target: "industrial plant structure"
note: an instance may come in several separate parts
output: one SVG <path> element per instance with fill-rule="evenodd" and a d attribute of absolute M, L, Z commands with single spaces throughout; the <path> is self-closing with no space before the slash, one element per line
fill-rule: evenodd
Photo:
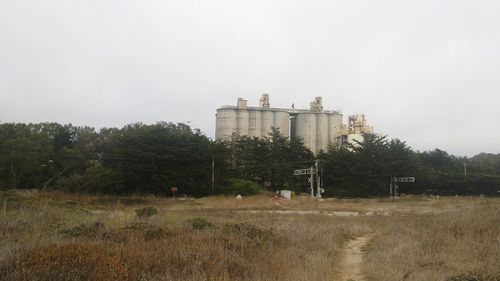
<path fill-rule="evenodd" d="M 257 138 L 267 137 L 272 127 L 279 129 L 282 135 L 291 139 L 300 138 L 311 151 L 316 154 L 322 150 L 327 150 L 329 145 L 340 145 L 344 142 L 351 142 L 355 140 L 361 140 L 363 133 L 372 132 L 372 128 L 367 126 L 365 117 L 361 114 L 350 116 L 348 125 L 343 124 L 343 114 L 338 110 L 331 111 L 323 109 L 322 101 L 322 97 L 316 97 L 314 101 L 310 103 L 310 109 L 281 108 L 271 108 L 268 94 L 263 94 L 261 99 L 259 107 L 249 107 L 246 100 L 238 97 L 237 106 L 224 106 L 217 109 L 216 120 L 216 140 L 229 140 L 234 133 L 238 133 L 240 136 L 259 137 Z"/>

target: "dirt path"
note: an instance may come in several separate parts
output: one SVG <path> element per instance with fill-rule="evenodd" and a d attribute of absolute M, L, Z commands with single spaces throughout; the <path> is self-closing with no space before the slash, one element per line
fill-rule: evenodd
<path fill-rule="evenodd" d="M 348 243 L 344 249 L 343 254 L 342 264 L 342 268 L 340 276 L 339 281 L 360 281 L 364 280 L 363 276 L 361 272 L 361 266 L 363 261 L 363 257 L 364 253 L 362 248 L 368 243 L 371 238 L 370 236 L 360 236 L 348 242 Z"/>

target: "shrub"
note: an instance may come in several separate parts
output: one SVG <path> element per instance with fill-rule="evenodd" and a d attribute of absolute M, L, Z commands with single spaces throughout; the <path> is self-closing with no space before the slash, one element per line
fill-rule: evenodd
<path fill-rule="evenodd" d="M 165 230 L 163 228 L 159 227 L 155 228 L 151 228 L 146 230 L 144 234 L 144 239 L 147 241 L 155 240 L 159 240 L 165 238 L 166 234 Z"/>
<path fill-rule="evenodd" d="M 227 232 L 238 234 L 243 236 L 259 245 L 264 243 L 273 236 L 272 232 L 267 230 L 263 230 L 259 228 L 254 225 L 251 225 L 243 223 L 236 224 L 230 223 L 224 224 L 224 230 Z"/>
<path fill-rule="evenodd" d="M 139 217 L 141 219 L 147 219 L 153 216 L 157 213 L 157 209 L 153 207 L 143 207 L 145 208 L 136 209 L 135 212 L 138 218 Z"/>
<path fill-rule="evenodd" d="M 56 188 L 72 192 L 86 192 L 90 193 L 113 194 L 122 193 L 123 189 L 122 176 L 117 171 L 98 165 L 96 166 L 88 167 L 85 171 L 79 174 L 75 174 L 58 179 L 56 183 Z"/>
<path fill-rule="evenodd" d="M 240 195 L 245 196 L 249 196 L 258 194 L 264 190 L 264 188 L 258 184 L 255 183 L 247 180 L 239 179 L 229 179 L 225 187 L 222 191 L 223 194 Z"/>
<path fill-rule="evenodd" d="M 65 238 L 73 238 L 82 236 L 86 235 L 87 236 L 92 236 L 93 234 L 97 234 L 98 230 L 104 229 L 104 225 L 100 222 L 96 222 L 90 225 L 82 224 L 71 228 L 63 229 L 58 232 L 61 235 Z"/>
<path fill-rule="evenodd" d="M 190 227 L 191 227 L 194 229 L 201 230 L 207 228 L 213 228 L 214 226 L 214 225 L 203 218 L 194 218 L 187 221 Z"/>

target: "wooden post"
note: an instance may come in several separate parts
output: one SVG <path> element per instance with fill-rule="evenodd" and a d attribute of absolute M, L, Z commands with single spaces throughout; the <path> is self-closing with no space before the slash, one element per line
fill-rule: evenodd
<path fill-rule="evenodd" d="M 4 200 L 3 209 L 3 216 L 6 216 L 7 214 L 7 199 Z"/>

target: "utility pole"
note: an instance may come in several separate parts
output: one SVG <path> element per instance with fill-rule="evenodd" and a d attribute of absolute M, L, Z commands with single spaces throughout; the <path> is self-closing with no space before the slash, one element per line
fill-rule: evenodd
<path fill-rule="evenodd" d="M 321 191 L 319 169 L 319 161 L 317 160 L 315 161 L 316 173 L 316 179 L 317 191 L 317 195 L 316 193 L 317 198 L 321 198 Z"/>
<path fill-rule="evenodd" d="M 389 186 L 390 190 L 390 197 L 392 197 L 393 193 L 392 189 L 393 185 L 393 178 L 391 175 L 391 177 L 390 188 Z"/>
<path fill-rule="evenodd" d="M 464 161 L 463 166 L 464 164 L 464 176 L 467 177 L 467 165 Z"/>
<path fill-rule="evenodd" d="M 215 169 L 214 154 L 212 154 L 212 176 L 211 180 L 212 188 L 212 192 L 214 195 L 215 191 L 214 185 L 215 177 Z"/>
<path fill-rule="evenodd" d="M 320 176 L 321 180 L 321 187 L 323 190 L 324 186 L 324 179 L 323 172 L 323 168 L 321 168 L 321 178 Z"/>
<path fill-rule="evenodd" d="M 311 197 L 314 198 L 314 168 L 315 167 L 311 166 L 310 171 L 310 183 L 311 193 Z"/>

